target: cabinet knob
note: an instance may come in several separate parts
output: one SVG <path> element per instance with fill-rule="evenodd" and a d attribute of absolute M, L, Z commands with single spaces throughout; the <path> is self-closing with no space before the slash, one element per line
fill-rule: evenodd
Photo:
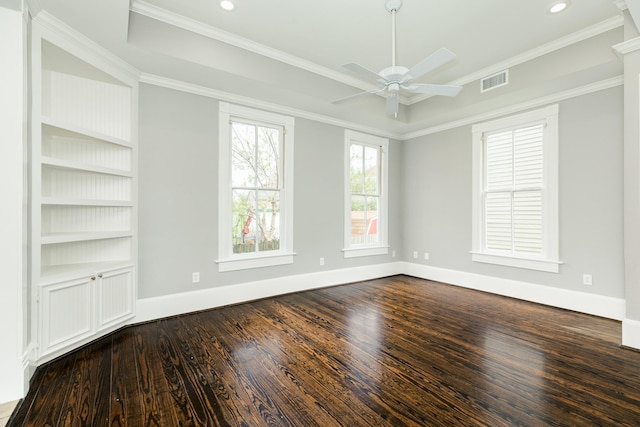
<path fill-rule="evenodd" d="M 95 281 L 96 280 L 96 276 L 91 276 L 91 280 Z"/>
<path fill-rule="evenodd" d="M 99 276 L 97 277 L 102 278 L 103 276 L 103 274 L 101 273 L 97 275 Z"/>

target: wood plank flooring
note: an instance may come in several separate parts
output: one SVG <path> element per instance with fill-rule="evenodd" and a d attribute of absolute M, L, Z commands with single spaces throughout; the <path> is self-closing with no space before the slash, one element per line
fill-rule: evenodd
<path fill-rule="evenodd" d="M 608 320 L 404 276 L 393 277 L 299 293 L 132 326 L 38 369 L 28 394 L 9 425 L 13 426 L 352 426 L 640 426 L 640 353 L 619 348 L 620 323 Z"/>

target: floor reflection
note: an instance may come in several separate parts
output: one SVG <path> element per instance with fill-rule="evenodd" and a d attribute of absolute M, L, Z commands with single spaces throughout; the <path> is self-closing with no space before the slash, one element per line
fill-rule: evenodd
<path fill-rule="evenodd" d="M 535 343 L 515 337 L 512 331 L 501 331 L 490 329 L 484 331 L 484 354 L 482 372 L 485 379 L 488 393 L 494 396 L 502 404 L 518 411 L 523 411 L 543 413 L 547 412 L 548 400 L 547 390 L 545 386 L 546 353 L 544 348 Z"/>

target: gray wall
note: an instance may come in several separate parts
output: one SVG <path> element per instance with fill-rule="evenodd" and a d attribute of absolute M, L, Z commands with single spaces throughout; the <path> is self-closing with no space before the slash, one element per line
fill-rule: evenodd
<path fill-rule="evenodd" d="M 622 298 L 624 294 L 623 233 L 623 89 L 614 88 L 560 102 L 560 255 L 563 262 L 559 274 L 548 273 L 475 263 L 470 260 L 471 238 L 471 126 L 466 126 L 404 142 L 390 141 L 390 244 L 400 260 L 439 267 Z M 217 257 L 217 224 L 218 102 L 213 99 L 144 84 L 140 91 L 140 134 L 139 297 L 144 298 L 257 280 L 394 261 L 390 255 L 350 259 L 342 257 L 342 210 L 343 128 L 303 119 L 296 118 L 294 207 L 294 249 L 297 254 L 292 265 L 219 273 L 214 261 Z M 592 274 L 594 283 L 589 287 L 581 284 L 583 273 Z M 191 272 L 201 272 L 201 284 L 191 284 Z M 430 261 L 423 260 L 422 252 L 430 252 Z M 417 261 L 411 257 L 413 250 L 421 254 Z M 326 266 L 319 266 L 319 257 L 325 257 Z"/>
<path fill-rule="evenodd" d="M 472 262 L 469 252 L 471 248 L 471 125 L 418 138 L 402 143 L 404 198 L 402 217 L 404 260 L 449 269 L 516 280 L 620 298 L 624 298 L 623 232 L 623 89 L 619 87 L 559 102 L 560 257 L 563 262 L 559 274 L 548 273 Z M 582 285 L 583 273 L 593 274 L 593 286 Z M 415 249 L 421 253 L 417 261 L 410 256 Z M 430 260 L 426 261 L 421 256 L 425 251 L 430 253 Z"/>
<path fill-rule="evenodd" d="M 290 275 L 390 262 L 392 255 L 347 259 L 342 256 L 343 202 L 343 128 L 296 118 L 294 158 L 294 250 L 297 254 L 292 265 L 219 273 L 215 261 L 217 257 L 218 193 L 218 102 L 213 99 L 145 84 L 140 85 L 139 130 L 139 283 L 138 298 L 145 298 Z M 399 142 L 391 141 L 389 157 L 389 214 L 391 226 L 389 240 L 394 250 L 399 245 L 401 232 L 401 148 Z M 202 277 L 199 284 L 191 284 L 191 273 L 198 271 Z M 325 266 L 319 266 L 319 257 L 325 257 Z"/>

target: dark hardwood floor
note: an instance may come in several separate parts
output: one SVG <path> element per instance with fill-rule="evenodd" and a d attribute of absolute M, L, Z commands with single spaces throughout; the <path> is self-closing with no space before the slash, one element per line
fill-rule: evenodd
<path fill-rule="evenodd" d="M 399 276 L 283 296 L 129 327 L 38 369 L 28 395 L 15 414 L 10 426 L 305 426 L 552 426 L 640 426 L 640 353 L 619 348 L 620 323 L 612 321 L 405 276 Z"/>

